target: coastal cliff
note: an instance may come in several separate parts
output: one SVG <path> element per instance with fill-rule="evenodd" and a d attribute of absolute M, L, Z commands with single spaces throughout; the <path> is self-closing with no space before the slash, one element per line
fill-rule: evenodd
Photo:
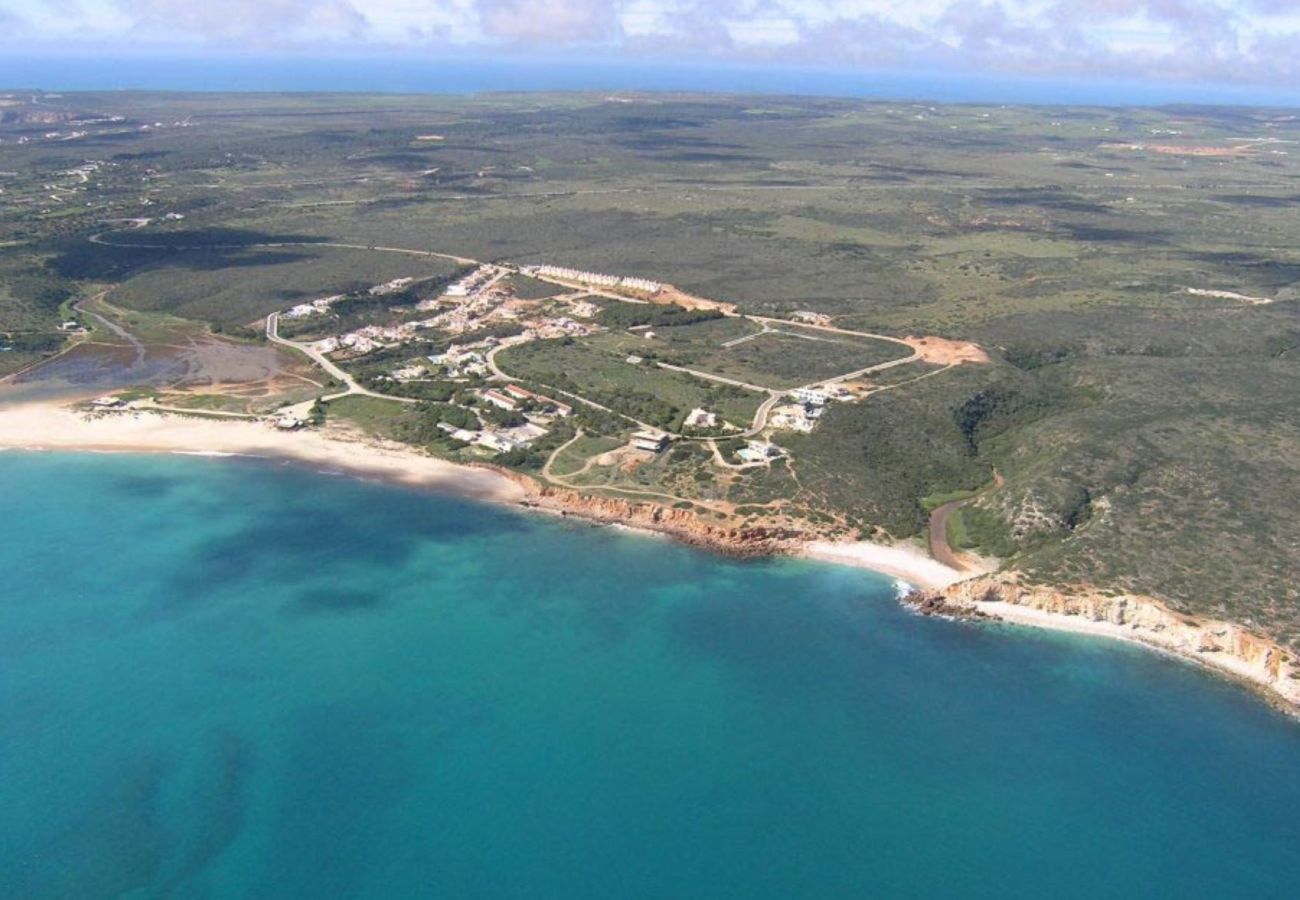
<path fill-rule="evenodd" d="M 613 524 L 663 533 L 687 544 L 738 557 L 755 557 L 794 552 L 808 536 L 799 531 L 769 527 L 742 527 L 707 522 L 693 510 L 590 494 L 539 484 L 532 480 L 505 473 L 529 490 L 530 496 L 523 505 L 602 524 Z"/>
<path fill-rule="evenodd" d="M 1058 586 L 1031 584 L 1014 571 L 973 577 L 937 590 L 915 590 L 904 601 L 923 614 L 1006 622 L 1133 641 L 1176 655 L 1247 684 L 1292 714 L 1300 715 L 1300 660 L 1285 647 L 1238 624 L 1183 614 L 1148 596 L 1108 593 L 1088 585 Z M 816 536 L 796 530 L 759 527 L 739 527 L 707 522 L 695 511 L 541 485 L 531 479 L 509 472 L 503 473 L 529 490 L 523 505 L 602 524 L 614 524 L 657 532 L 694 546 L 738 557 L 759 557 L 777 554 L 800 554 Z"/>
<path fill-rule="evenodd" d="M 1132 640 L 1177 655 L 1250 684 L 1293 713 L 1300 714 L 1300 667 L 1294 654 L 1277 643 L 1233 623 L 1183 614 L 1148 596 L 1104 593 L 1087 585 L 1067 588 L 1028 584 L 1017 573 L 1003 573 L 962 581 L 938 592 L 916 592 L 907 602 L 924 613 L 993 619 Z"/>

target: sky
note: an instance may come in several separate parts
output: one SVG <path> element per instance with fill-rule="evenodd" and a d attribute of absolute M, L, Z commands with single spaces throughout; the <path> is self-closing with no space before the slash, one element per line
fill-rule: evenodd
<path fill-rule="evenodd" d="M 477 58 L 510 59 L 546 54 L 624 60 L 786 66 L 810 65 L 879 70 L 965 71 L 986 75 L 1237 84 L 1292 91 L 1300 82 L 1300 0 L 598 0 L 0 0 L 0 55 L 221 55 L 442 57 L 468 54 Z"/>

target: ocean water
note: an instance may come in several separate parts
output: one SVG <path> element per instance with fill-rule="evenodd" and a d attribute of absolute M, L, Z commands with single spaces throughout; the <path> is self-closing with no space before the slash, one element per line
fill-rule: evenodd
<path fill-rule="evenodd" d="M 915 101 L 1128 106 L 1182 103 L 1300 106 L 1300 91 L 1294 86 L 1095 78 L 1039 77 L 930 69 L 870 69 L 842 67 L 648 60 L 570 54 L 492 58 L 475 55 L 437 57 L 401 55 L 318 58 L 292 55 L 191 57 L 75 53 L 47 56 L 12 54 L 0 57 L 0 88 L 60 90 L 301 91 L 466 94 L 495 91 L 673 91 L 852 97 Z"/>
<path fill-rule="evenodd" d="M 790 561 L 732 562 L 649 538 L 337 477 L 248 461 L 3 453 L 0 465 L 0 898 L 511 898 L 1210 897 L 1292 897 L 1300 865 L 1300 727 L 1228 683 L 1135 648 L 1058 635 L 920 619 L 898 608 L 890 580 L 859 571 Z"/>

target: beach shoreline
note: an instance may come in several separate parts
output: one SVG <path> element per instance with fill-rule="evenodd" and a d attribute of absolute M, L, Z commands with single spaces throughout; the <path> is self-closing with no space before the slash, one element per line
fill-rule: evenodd
<path fill-rule="evenodd" d="M 517 504 L 526 498 L 528 490 L 513 480 L 491 469 L 456 464 L 336 427 L 327 434 L 311 430 L 284 432 L 258 421 L 225 420 L 140 410 L 85 412 L 47 401 L 0 408 L 0 450 L 166 454 L 231 458 L 278 459 L 412 487 L 429 488 L 481 500 Z"/>
<path fill-rule="evenodd" d="M 837 542 L 755 528 L 745 531 L 703 524 L 689 512 L 544 486 L 526 476 L 492 467 L 453 463 L 334 424 L 323 430 L 280 432 L 264 422 L 217 419 L 140 410 L 88 412 L 49 400 L 0 408 L 0 451 L 168 454 L 209 457 L 278 460 L 326 472 L 391 483 L 674 538 L 688 544 L 734 556 L 787 556 L 859 568 L 900 579 L 923 596 L 938 598 L 954 615 L 1126 641 L 1188 660 L 1208 670 L 1250 686 L 1293 715 L 1300 713 L 1300 687 L 1295 662 L 1282 647 L 1233 623 L 1195 620 L 1171 611 L 1151 598 L 1127 596 L 1116 598 L 1081 589 L 1075 593 L 1021 585 L 1013 575 L 956 570 L 930 557 L 921 547 L 911 543 Z"/>

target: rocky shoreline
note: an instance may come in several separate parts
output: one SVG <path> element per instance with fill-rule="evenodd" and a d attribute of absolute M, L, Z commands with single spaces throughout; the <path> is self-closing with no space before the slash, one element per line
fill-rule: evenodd
<path fill-rule="evenodd" d="M 913 591 L 903 601 L 921 614 L 963 619 L 999 621 L 1131 641 L 1182 658 L 1253 688 L 1275 706 L 1293 715 L 1300 715 L 1300 663 L 1292 651 L 1235 623 L 1180 613 L 1152 597 L 1103 591 L 1088 585 L 1061 587 L 1032 584 L 1013 571 L 964 580 L 940 591 Z"/>
<path fill-rule="evenodd" d="M 1300 661 L 1284 647 L 1237 624 L 1183 614 L 1148 596 L 1108 593 L 1087 585 L 1060 587 L 1030 584 L 1014 571 L 972 577 L 940 589 L 914 589 L 901 602 L 921 615 L 981 622 L 1004 622 L 1131 641 L 1181 658 L 1250 687 L 1276 707 L 1300 717 Z M 615 524 L 664 534 L 688 545 L 734 557 L 747 558 L 799 554 L 814 536 L 790 529 L 724 527 L 702 522 L 695 512 L 614 498 L 599 497 L 547 486 L 510 473 L 533 494 L 522 505 L 602 524 Z"/>
<path fill-rule="evenodd" d="M 543 485 L 525 476 L 502 472 L 530 492 L 528 499 L 520 502 L 520 506 L 578 518 L 598 524 L 616 525 L 663 534 L 690 546 L 737 558 L 752 558 L 794 554 L 810 536 L 798 530 L 764 527 L 736 527 L 706 523 L 693 511 L 649 503 L 585 494 L 580 491 Z"/>

